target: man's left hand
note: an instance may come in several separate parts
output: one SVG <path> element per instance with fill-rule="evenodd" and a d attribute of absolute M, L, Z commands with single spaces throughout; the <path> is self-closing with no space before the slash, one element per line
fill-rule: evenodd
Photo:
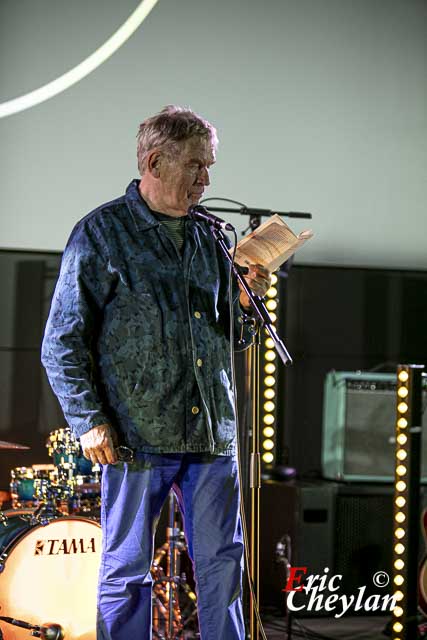
<path fill-rule="evenodd" d="M 251 264 L 249 267 L 249 273 L 244 276 L 247 283 L 253 293 L 263 298 L 271 285 L 271 274 L 265 267 L 255 264 Z M 243 308 L 249 308 L 250 304 L 248 296 L 243 290 L 241 290 L 240 299 L 240 303 Z"/>

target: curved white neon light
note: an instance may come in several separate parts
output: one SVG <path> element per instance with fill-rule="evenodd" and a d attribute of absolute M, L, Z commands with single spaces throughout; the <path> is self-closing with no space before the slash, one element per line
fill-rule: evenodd
<path fill-rule="evenodd" d="M 142 0 L 135 10 L 123 24 L 106 42 L 87 58 L 66 73 L 36 90 L 0 104 L 0 118 L 19 112 L 41 103 L 69 88 L 92 72 L 117 51 L 139 27 L 159 0 Z"/>

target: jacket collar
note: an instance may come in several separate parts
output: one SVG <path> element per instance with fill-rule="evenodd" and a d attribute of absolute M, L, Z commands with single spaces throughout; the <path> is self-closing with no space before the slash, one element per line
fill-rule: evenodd
<path fill-rule="evenodd" d="M 133 220 L 138 231 L 143 231 L 160 226 L 161 222 L 153 216 L 149 208 L 141 196 L 139 190 L 139 179 L 133 179 L 126 189 L 125 200 Z M 196 221 L 192 220 L 188 220 L 187 225 L 199 228 L 206 236 L 206 230 L 203 225 Z"/>
<path fill-rule="evenodd" d="M 145 202 L 140 195 L 138 187 L 139 185 L 139 179 L 135 179 L 131 181 L 126 190 L 125 199 L 126 202 L 135 225 L 139 231 L 147 230 L 155 227 L 159 227 L 160 223 L 151 213 Z"/>

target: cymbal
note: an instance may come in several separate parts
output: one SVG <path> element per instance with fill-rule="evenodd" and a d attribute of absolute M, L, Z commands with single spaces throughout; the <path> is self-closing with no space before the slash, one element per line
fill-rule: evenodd
<path fill-rule="evenodd" d="M 31 448 L 28 446 L 14 443 L 3 441 L 0 440 L 0 450 L 7 450 L 5 449 L 14 450 L 28 450 Z"/>

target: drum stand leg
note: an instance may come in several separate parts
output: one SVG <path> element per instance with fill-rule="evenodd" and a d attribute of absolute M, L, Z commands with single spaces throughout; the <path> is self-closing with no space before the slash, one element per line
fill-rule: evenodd
<path fill-rule="evenodd" d="M 179 558 L 177 554 L 176 535 L 178 532 L 176 517 L 177 517 L 177 507 L 175 498 L 173 492 L 169 493 L 169 523 L 167 535 L 167 540 L 169 543 L 169 550 L 167 558 L 168 575 L 170 579 L 168 583 L 169 589 L 168 606 L 168 626 L 170 638 L 172 638 L 174 623 L 175 608 L 180 620 L 180 612 L 177 594 L 175 578 L 178 577 L 177 571 L 180 566 Z"/>
<path fill-rule="evenodd" d="M 186 547 L 183 533 L 179 526 L 178 518 L 179 510 L 174 494 L 172 490 L 169 495 L 168 508 L 169 509 L 166 542 L 156 550 L 152 568 L 152 573 L 155 579 L 153 586 L 153 637 L 162 640 L 175 640 L 183 637 L 184 627 L 195 614 L 195 595 L 185 580 L 185 576 L 180 574 L 181 567 L 180 556 Z M 185 621 L 181 613 L 179 599 L 179 587 L 187 594 L 191 606 L 185 608 L 185 613 L 189 615 Z M 159 564 L 166 558 L 166 573 Z"/>

